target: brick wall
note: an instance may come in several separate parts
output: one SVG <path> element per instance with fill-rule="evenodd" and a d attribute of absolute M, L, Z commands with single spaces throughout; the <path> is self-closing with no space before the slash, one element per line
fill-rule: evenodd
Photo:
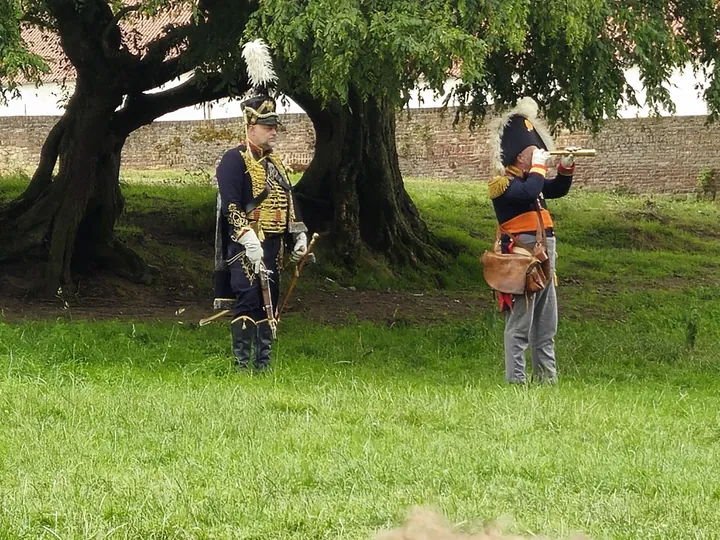
<path fill-rule="evenodd" d="M 157 122 L 136 131 L 128 138 L 123 151 L 122 166 L 131 169 L 174 169 L 195 171 L 200 170 L 212 171 L 225 150 L 237 145 L 244 132 L 242 121 L 234 118 L 209 121 L 179 121 Z M 309 163 L 312 158 L 314 142 L 314 131 L 311 123 L 305 115 L 286 115 L 283 120 L 286 131 L 280 137 L 281 145 L 279 149 L 284 160 L 289 164 L 301 165 Z"/>
<path fill-rule="evenodd" d="M 37 164 L 42 145 L 56 119 L 45 117 L 31 117 L 17 116 L 15 117 L 0 117 L 0 170 L 4 171 L 16 169 L 26 169 Z"/>
<path fill-rule="evenodd" d="M 560 134 L 557 143 L 592 147 L 598 150 L 597 158 L 583 158 L 577 179 L 579 184 L 594 189 L 621 189 L 633 192 L 688 192 L 695 189 L 698 173 L 705 167 L 720 167 L 720 125 L 705 126 L 705 117 L 666 117 L 659 119 L 622 119 L 608 122 L 600 133 L 594 136 L 581 132 Z M 453 113 L 429 109 L 399 113 L 397 125 L 397 146 L 402 171 L 406 176 L 482 180 L 488 177 L 487 131 L 483 127 L 471 132 L 466 125 L 452 126 Z M 242 133 L 242 125 L 236 118 L 208 121 L 158 122 L 138 130 L 129 137 L 123 152 L 123 167 L 130 169 L 171 169 L 197 171 L 211 171 L 224 150 L 236 144 Z M 0 122 L 0 169 L 32 168 L 36 164 L 42 143 L 56 119 L 49 117 L 1 117 Z M 305 115 L 285 115 L 284 120 L 286 130 L 281 136 L 279 149 L 288 164 L 301 170 L 312 158 L 314 139 L 312 124 Z"/>

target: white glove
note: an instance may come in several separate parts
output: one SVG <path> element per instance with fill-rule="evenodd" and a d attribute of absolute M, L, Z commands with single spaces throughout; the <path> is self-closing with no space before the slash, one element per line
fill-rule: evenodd
<path fill-rule="evenodd" d="M 299 262 L 303 256 L 307 253 L 307 237 L 305 232 L 300 232 L 295 235 L 295 244 L 292 252 L 290 256 L 290 260 L 294 263 Z"/>
<path fill-rule="evenodd" d="M 560 164 L 566 169 L 569 169 L 573 167 L 574 163 L 574 156 L 571 154 L 563 156 L 562 156 L 560 160 Z"/>
<path fill-rule="evenodd" d="M 254 269 L 254 273 L 259 273 L 262 264 L 263 252 L 262 246 L 254 230 L 250 229 L 242 235 L 239 240 L 239 243 L 245 247 L 245 255 L 252 265 Z"/>
<path fill-rule="evenodd" d="M 538 148 L 536 148 L 533 152 L 531 160 L 531 166 L 539 165 L 545 167 L 546 167 L 549 160 L 551 156 L 548 151 Z"/>

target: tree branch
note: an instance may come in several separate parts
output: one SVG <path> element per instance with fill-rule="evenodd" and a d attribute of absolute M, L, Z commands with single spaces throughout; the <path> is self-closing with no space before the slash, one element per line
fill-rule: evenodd
<path fill-rule="evenodd" d="M 52 29 L 54 28 L 51 21 L 47 18 L 46 14 L 44 19 L 40 13 L 25 12 L 19 21 L 22 25 L 23 23 L 38 27 L 42 29 Z"/>
<path fill-rule="evenodd" d="M 39 196 L 44 189 L 51 184 L 53 171 L 57 162 L 61 140 L 65 132 L 65 125 L 62 117 L 53 127 L 41 148 L 39 164 L 28 187 L 20 198 L 27 201 L 32 200 Z"/>
<path fill-rule="evenodd" d="M 118 23 L 124 16 L 131 12 L 139 10 L 142 6 L 140 3 L 134 5 L 126 6 L 122 8 L 117 12 L 106 26 L 102 36 L 102 47 L 104 55 L 110 60 L 118 60 L 126 62 L 138 59 L 122 44 L 122 38 L 119 39 L 119 48 L 114 50 L 110 46 L 109 42 L 112 30 L 117 30 L 119 33 Z"/>
<path fill-rule="evenodd" d="M 109 34 L 108 28 L 117 30 L 117 26 L 108 23 L 114 18 L 110 7 L 105 0 L 84 0 L 80 3 L 73 0 L 44 0 L 50 15 L 56 23 L 62 49 L 78 73 L 78 79 L 83 74 L 95 78 L 98 72 L 110 72 L 117 73 L 117 67 L 108 62 L 103 50 L 106 46 L 102 43 Z M 120 38 L 119 33 L 114 37 Z"/>
<path fill-rule="evenodd" d="M 44 190 L 52 184 L 52 174 L 58 157 L 60 144 L 65 131 L 65 127 L 62 117 L 52 128 L 41 149 L 39 165 L 25 191 L 7 204 L 0 203 L 0 225 L 3 227 L 7 226 L 1 221 L 5 220 L 9 223 L 14 223 L 42 195 Z"/>
<path fill-rule="evenodd" d="M 195 25 L 191 22 L 183 25 L 166 25 L 163 29 L 165 33 L 161 34 L 146 45 L 147 51 L 142 60 L 143 63 L 149 63 L 156 59 L 164 60 L 172 48 L 180 46 L 185 39 L 189 38 L 191 28 Z"/>
<path fill-rule="evenodd" d="M 147 46 L 148 50 L 141 60 L 135 71 L 134 76 L 129 79 L 128 94 L 143 92 L 160 86 L 182 75 L 180 67 L 182 55 L 178 54 L 173 57 L 165 60 L 169 52 L 175 47 L 179 47 L 188 38 L 193 23 L 179 26 L 174 25 L 163 35 L 150 42 Z"/>
<path fill-rule="evenodd" d="M 179 109 L 205 102 L 223 98 L 229 96 L 229 87 L 223 83 L 222 77 L 218 75 L 201 82 L 194 76 L 185 82 L 173 88 L 160 92 L 150 94 L 142 93 L 129 95 L 126 103 L 120 110 L 115 113 L 113 120 L 113 128 L 118 134 L 127 135 L 140 127 L 151 123 L 160 116 Z M 249 83 L 245 79 L 241 84 L 249 89 Z"/>

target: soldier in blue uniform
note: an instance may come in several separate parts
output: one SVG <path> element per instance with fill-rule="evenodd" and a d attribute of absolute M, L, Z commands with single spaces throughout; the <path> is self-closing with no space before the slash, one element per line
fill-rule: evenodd
<path fill-rule="evenodd" d="M 261 93 L 246 100 L 241 104 L 246 121 L 246 136 L 240 145 L 225 152 L 216 170 L 216 175 L 219 193 L 217 214 L 215 290 L 215 309 L 232 308 L 231 334 L 235 368 L 242 370 L 247 369 L 254 344 L 254 367 L 262 371 L 270 366 L 273 333 L 265 311 L 259 273 L 264 267 L 269 273 L 272 305 L 277 307 L 279 292 L 279 273 L 286 250 L 292 262 L 297 262 L 307 251 L 307 229 L 302 221 L 287 170 L 274 150 L 280 118 L 276 111 L 276 101 L 266 93 Z"/>
<path fill-rule="evenodd" d="M 555 179 L 546 179 L 553 141 L 545 125 L 537 116 L 538 107 L 533 99 L 526 97 L 519 101 L 516 107 L 506 115 L 497 119 L 491 127 L 491 149 L 493 163 L 499 173 L 489 183 L 489 194 L 500 229 L 502 252 L 511 253 L 515 247 L 526 247 L 530 252 L 535 242 L 539 219 L 545 232 L 550 274 L 547 287 L 531 296 L 499 294 L 500 311 L 505 312 L 506 322 L 504 338 L 505 378 L 509 383 L 526 383 L 525 351 L 531 348 L 533 381 L 553 383 L 558 381 L 554 345 L 558 322 L 557 303 L 555 285 L 556 240 L 554 223 L 545 200 L 566 196 L 571 188 L 575 166 L 572 154 L 560 158 Z"/>

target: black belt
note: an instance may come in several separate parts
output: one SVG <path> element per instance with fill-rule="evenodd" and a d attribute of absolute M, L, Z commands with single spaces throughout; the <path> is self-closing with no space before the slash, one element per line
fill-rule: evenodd
<path fill-rule="evenodd" d="M 551 227 L 545 229 L 545 233 L 546 237 L 554 237 L 554 229 Z M 537 231 L 535 230 L 531 230 L 533 231 L 525 231 L 518 233 L 516 233 L 516 235 L 527 234 L 532 235 L 536 235 Z"/>

